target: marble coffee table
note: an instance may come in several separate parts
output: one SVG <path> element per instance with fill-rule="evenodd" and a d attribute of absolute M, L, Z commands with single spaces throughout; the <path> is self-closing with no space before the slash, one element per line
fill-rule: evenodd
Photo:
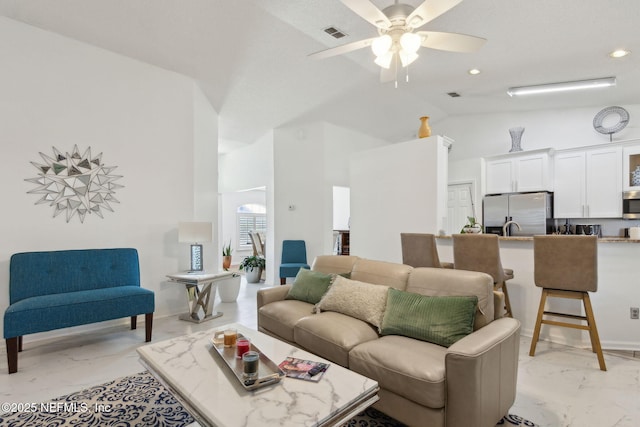
<path fill-rule="evenodd" d="M 327 426 L 340 425 L 378 400 L 377 393 L 379 389 L 377 382 L 330 362 L 330 366 L 318 383 L 285 377 L 280 382 L 252 391 L 245 390 L 233 373 L 212 346 L 213 331 L 231 327 L 247 337 L 268 357 L 277 364 L 288 356 L 325 362 L 326 360 L 262 333 L 238 324 L 230 324 L 214 329 L 195 333 L 140 347 L 138 352 L 142 362 L 158 379 L 170 389 L 202 426 L 223 426 L 227 427 L 254 426 Z"/>

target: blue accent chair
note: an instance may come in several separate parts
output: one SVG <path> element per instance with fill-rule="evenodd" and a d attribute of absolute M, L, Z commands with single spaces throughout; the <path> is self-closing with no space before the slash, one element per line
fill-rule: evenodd
<path fill-rule="evenodd" d="M 22 351 L 22 339 L 24 335 L 121 318 L 130 317 L 131 329 L 136 329 L 137 315 L 145 314 L 145 338 L 148 343 L 151 339 L 153 313 L 155 308 L 154 291 L 141 288 L 138 252 L 132 248 L 94 249 L 19 253 L 12 255 L 10 262 L 9 292 L 10 304 L 4 315 L 4 337 L 6 341 L 9 374 L 17 372 L 18 351 Z"/>
<path fill-rule="evenodd" d="M 279 273 L 281 285 L 286 284 L 286 277 L 295 277 L 297 274 L 300 268 L 310 269 L 310 267 L 307 263 L 306 248 L 305 240 L 283 240 L 282 253 Z"/>

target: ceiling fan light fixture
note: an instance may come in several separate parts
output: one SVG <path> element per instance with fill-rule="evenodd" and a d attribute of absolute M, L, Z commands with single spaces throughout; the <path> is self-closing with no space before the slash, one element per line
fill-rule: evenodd
<path fill-rule="evenodd" d="M 403 49 L 399 52 L 399 56 L 401 61 L 402 67 L 406 67 L 415 61 L 419 56 L 417 53 L 407 52 L 406 53 Z"/>
<path fill-rule="evenodd" d="M 389 52 L 393 42 L 391 36 L 385 34 L 373 40 L 371 44 L 371 48 L 374 54 L 378 57 L 382 56 Z"/>
<path fill-rule="evenodd" d="M 375 57 L 377 58 L 373 61 L 379 66 L 383 68 L 388 69 L 389 69 L 393 58 L 393 52 L 389 51 L 388 50 L 385 54 Z"/>
<path fill-rule="evenodd" d="M 558 92 L 611 87 L 616 85 L 616 77 L 608 77 L 606 78 L 602 78 L 586 80 L 555 83 L 529 86 L 515 87 L 510 88 L 506 91 L 510 97 L 516 96 Z"/>
<path fill-rule="evenodd" d="M 405 52 L 415 54 L 420 47 L 422 40 L 418 34 L 406 32 L 400 37 L 400 44 L 402 48 Z"/>

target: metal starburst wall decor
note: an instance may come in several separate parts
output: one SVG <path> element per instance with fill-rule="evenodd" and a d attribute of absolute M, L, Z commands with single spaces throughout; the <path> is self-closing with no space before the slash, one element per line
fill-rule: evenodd
<path fill-rule="evenodd" d="M 53 157 L 39 153 L 45 163 L 30 162 L 38 171 L 38 177 L 24 179 L 38 186 L 26 193 L 42 195 L 34 204 L 47 204 L 54 208 L 53 217 L 65 213 L 67 223 L 76 215 L 82 224 L 87 214 L 94 214 L 102 218 L 104 210 L 113 212 L 112 203 L 120 203 L 114 196 L 116 190 L 124 187 L 113 182 L 123 177 L 112 173 L 116 166 L 106 167 L 102 161 L 102 153 L 92 157 L 90 146 L 82 155 L 75 144 L 73 151 L 63 154 L 53 146 Z"/>

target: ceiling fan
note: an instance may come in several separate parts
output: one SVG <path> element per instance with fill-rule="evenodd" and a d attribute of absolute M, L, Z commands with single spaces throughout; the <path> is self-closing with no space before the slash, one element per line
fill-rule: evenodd
<path fill-rule="evenodd" d="M 398 65 L 406 67 L 418 58 L 417 50 L 422 46 L 433 49 L 464 53 L 478 51 L 487 40 L 482 38 L 463 34 L 431 31 L 414 31 L 446 12 L 463 0 L 427 0 L 416 7 L 400 3 L 396 0 L 394 4 L 382 10 L 378 9 L 370 0 L 340 0 L 350 9 L 367 21 L 377 27 L 379 36 L 361 40 L 314 53 L 308 56 L 315 59 L 322 59 L 347 53 L 370 46 L 376 56 L 375 63 L 384 69 L 389 69 L 393 63 L 397 71 Z"/>

